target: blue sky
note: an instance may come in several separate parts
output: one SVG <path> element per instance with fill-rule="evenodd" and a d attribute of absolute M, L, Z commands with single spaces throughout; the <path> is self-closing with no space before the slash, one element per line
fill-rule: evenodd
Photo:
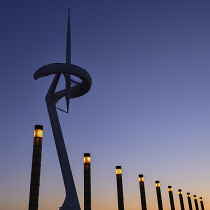
<path fill-rule="evenodd" d="M 44 98 L 52 80 L 51 76 L 37 81 L 33 80 L 33 73 L 42 65 L 57 62 L 65 62 L 65 50 L 67 15 L 67 8 L 71 7 L 72 49 L 72 63 L 83 67 L 91 74 L 93 81 L 92 89 L 85 96 L 71 101 L 70 114 L 59 113 L 60 119 L 81 205 L 83 201 L 83 166 L 82 161 L 83 153 L 90 152 L 92 156 L 92 178 L 93 210 L 117 209 L 115 178 L 115 165 L 122 165 L 123 171 L 125 199 L 125 207 L 130 210 L 140 210 L 139 192 L 137 178 L 140 173 L 144 173 L 149 209 L 157 209 L 154 181 L 160 179 L 166 209 L 169 205 L 167 186 L 172 185 L 175 191 L 176 205 L 178 205 L 177 189 L 181 188 L 185 195 L 188 191 L 204 198 L 205 206 L 210 208 L 210 204 L 207 196 L 210 192 L 209 188 L 210 130 L 209 94 L 210 90 L 209 78 L 210 34 L 210 2 L 194 0 L 160 1 L 151 0 L 111 1 L 81 0 L 73 1 L 30 1 L 2 1 L 0 12 L 1 37 L 0 41 L 1 97 L 1 145 L 0 154 L 1 174 L 0 205 L 3 210 L 27 209 L 29 189 L 34 124 L 44 125 L 43 155 L 40 194 L 40 210 L 57 210 L 64 200 L 64 188 Z M 63 106 L 62 101 L 59 106 Z"/>

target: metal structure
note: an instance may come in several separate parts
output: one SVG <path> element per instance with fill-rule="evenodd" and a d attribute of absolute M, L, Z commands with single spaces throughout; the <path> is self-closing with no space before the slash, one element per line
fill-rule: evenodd
<path fill-rule="evenodd" d="M 54 63 L 45 65 L 37 70 L 34 74 L 34 80 L 50 75 L 55 74 L 54 78 L 49 89 L 45 98 L 50 120 L 54 137 L 55 142 L 60 165 L 64 183 L 66 194 L 64 202 L 60 210 L 80 210 L 80 207 L 75 185 L 74 182 L 70 165 L 61 128 L 57 112 L 57 109 L 68 113 L 70 100 L 72 98 L 80 97 L 88 92 L 92 84 L 92 80 L 88 72 L 84 69 L 78 66 L 71 64 L 71 47 L 70 24 L 70 10 L 69 8 L 68 17 L 67 35 L 66 52 L 66 63 Z M 63 75 L 65 79 L 66 84 L 64 89 L 56 92 L 56 88 L 60 79 L 61 75 Z M 66 111 L 60 109 L 56 107 L 57 102 L 65 96 L 66 104 Z M 78 78 L 75 80 L 74 78 Z"/>
<path fill-rule="evenodd" d="M 183 198 L 182 191 L 181 189 L 178 189 L 178 191 L 180 203 L 181 210 L 185 210 Z"/>
<path fill-rule="evenodd" d="M 160 182 L 159 181 L 155 181 L 156 190 L 158 205 L 158 210 L 163 210 L 162 198 L 161 193 L 160 186 Z"/>
<path fill-rule="evenodd" d="M 140 174 L 139 177 L 139 184 L 140 190 L 141 202 L 142 210 L 147 210 L 146 200 L 145 187 L 144 182 L 144 178 L 143 174 Z"/>
<path fill-rule="evenodd" d="M 192 205 L 191 196 L 189 192 L 188 191 L 187 196 L 189 208 L 189 210 L 193 210 Z"/>
<path fill-rule="evenodd" d="M 194 199 L 195 207 L 196 210 L 199 210 L 198 204 L 197 197 L 196 195 L 193 195 Z"/>
<path fill-rule="evenodd" d="M 43 126 L 41 125 L 35 125 L 34 134 L 33 152 L 32 161 L 31 177 L 30 186 L 29 205 L 28 209 L 31 210 L 38 210 L 39 193 L 40 181 L 41 162 L 42 148 L 43 130 Z"/>
<path fill-rule="evenodd" d="M 203 199 L 201 196 L 200 199 L 201 210 L 205 210 L 204 206 Z"/>
<path fill-rule="evenodd" d="M 174 200 L 173 195 L 173 191 L 172 186 L 168 186 L 169 198 L 170 202 L 171 210 L 175 210 Z"/>
<path fill-rule="evenodd" d="M 116 166 L 116 175 L 117 187 L 118 203 L 118 210 L 124 210 L 124 201 L 123 190 L 122 175 L 122 171 L 121 166 Z"/>
<path fill-rule="evenodd" d="M 90 153 L 85 153 L 84 156 L 84 210 L 91 210 L 91 158 Z"/>

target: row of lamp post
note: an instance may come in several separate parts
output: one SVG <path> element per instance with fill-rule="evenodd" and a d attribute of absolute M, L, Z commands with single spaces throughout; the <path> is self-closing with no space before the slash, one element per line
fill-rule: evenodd
<path fill-rule="evenodd" d="M 43 132 L 43 125 L 36 125 L 34 131 L 34 136 L 33 155 L 32 159 L 31 180 L 30 186 L 29 205 L 29 210 L 38 210 L 39 190 L 40 181 L 41 161 L 42 148 Z M 84 156 L 84 210 L 91 210 L 91 157 L 90 153 L 85 153 Z M 118 206 L 118 210 L 124 210 L 123 182 L 122 179 L 122 170 L 121 166 L 116 166 L 116 176 L 117 188 Z M 142 210 L 147 210 L 146 197 L 144 181 L 144 177 L 143 174 L 140 174 L 138 179 L 139 181 L 141 204 Z M 155 181 L 156 191 L 157 196 L 158 210 L 163 210 L 162 198 L 161 194 L 160 183 L 159 181 Z M 172 186 L 168 186 L 168 190 L 171 210 L 175 210 Z M 182 192 L 180 188 L 178 192 L 181 210 L 185 210 Z M 187 193 L 187 195 L 189 210 L 193 210 L 190 193 Z M 196 194 L 194 196 L 195 210 L 199 210 L 198 202 Z M 204 205 L 202 197 L 200 197 L 201 210 L 204 210 Z"/>
<path fill-rule="evenodd" d="M 116 166 L 117 189 L 118 199 L 118 210 L 124 210 L 123 188 L 122 177 L 122 171 L 121 166 Z M 141 206 L 142 210 L 147 210 L 146 197 L 144 181 L 144 177 L 141 173 L 139 176 L 140 198 L 141 196 Z M 163 206 L 161 192 L 160 183 L 159 181 L 155 181 L 156 191 L 157 196 L 158 210 L 163 210 Z M 175 210 L 174 198 L 173 197 L 173 191 L 172 186 L 168 186 L 168 190 L 170 203 L 171 210 Z M 180 205 L 181 210 L 185 210 L 184 202 L 183 198 L 182 191 L 181 189 L 178 189 L 178 193 L 179 197 Z M 189 210 L 193 210 L 192 205 L 190 193 L 187 193 L 187 195 Z M 195 209 L 198 210 L 199 210 L 199 208 L 198 204 L 197 197 L 196 195 L 192 196 L 194 197 Z M 202 197 L 200 197 L 200 200 L 201 210 L 205 210 L 204 207 L 204 205 Z"/>

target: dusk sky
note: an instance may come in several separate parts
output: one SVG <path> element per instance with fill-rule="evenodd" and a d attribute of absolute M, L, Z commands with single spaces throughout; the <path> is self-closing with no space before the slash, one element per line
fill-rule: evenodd
<path fill-rule="evenodd" d="M 54 76 L 49 76 L 35 81 L 32 76 L 36 70 L 45 64 L 65 61 L 65 54 L 67 19 L 67 8 L 71 8 L 72 63 L 87 69 L 93 80 L 92 88 L 85 96 L 71 100 L 69 114 L 58 112 L 81 206 L 83 209 L 83 153 L 92 153 L 92 210 L 117 210 L 117 196 L 115 166 L 121 164 L 123 171 L 125 210 L 141 210 L 138 180 L 138 174 L 144 174 L 147 197 L 148 210 L 157 210 L 157 202 L 154 181 L 160 180 L 163 199 L 164 209 L 169 210 L 168 185 L 173 186 L 176 209 L 180 209 L 177 190 L 182 189 L 186 208 L 187 206 L 186 192 L 203 197 L 206 209 L 210 209 L 210 47 L 210 0 L 56 0 L 26 0 L 2 0 L 0 8 L 0 20 L 1 32 L 0 37 L 1 101 L 0 105 L 1 109 L 0 186 L 0 210 L 23 210 L 28 208 L 34 125 L 39 124 L 44 125 L 44 131 L 39 210 L 57 210 L 63 203 L 65 195 L 62 177 L 45 101 L 45 95 Z M 62 100 L 57 106 L 64 107 Z"/>

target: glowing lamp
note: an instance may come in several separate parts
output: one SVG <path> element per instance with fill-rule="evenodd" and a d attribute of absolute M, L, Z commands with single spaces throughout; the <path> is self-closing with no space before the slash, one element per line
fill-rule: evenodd
<path fill-rule="evenodd" d="M 196 195 L 193 196 L 195 201 L 196 199 L 197 201 L 197 196 Z"/>
<path fill-rule="evenodd" d="M 178 191 L 178 194 L 182 194 L 182 190 L 180 188 Z"/>
<path fill-rule="evenodd" d="M 189 192 L 188 194 L 187 192 L 187 197 L 191 197 Z"/>
<path fill-rule="evenodd" d="M 200 199 L 201 203 L 203 200 L 201 196 Z"/>
<path fill-rule="evenodd" d="M 174 191 L 172 189 L 172 186 L 168 186 L 168 191 L 170 192 Z"/>
<path fill-rule="evenodd" d="M 159 181 L 155 181 L 155 185 L 156 187 L 160 187 L 160 185 Z"/>
<path fill-rule="evenodd" d="M 36 125 L 34 131 L 34 137 L 37 138 L 43 138 L 43 126 L 41 125 Z"/>
<path fill-rule="evenodd" d="M 116 174 L 122 174 L 122 171 L 121 166 L 116 166 Z"/>
<path fill-rule="evenodd" d="M 91 163 L 91 160 L 90 153 L 85 153 L 84 156 L 84 163 Z"/>
<path fill-rule="evenodd" d="M 140 174 L 139 177 L 139 182 L 144 182 L 144 178 L 142 174 Z"/>

